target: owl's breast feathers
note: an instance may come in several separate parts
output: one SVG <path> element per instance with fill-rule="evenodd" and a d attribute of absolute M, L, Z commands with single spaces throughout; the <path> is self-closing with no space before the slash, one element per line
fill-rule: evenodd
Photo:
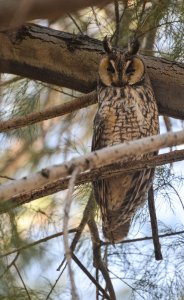
<path fill-rule="evenodd" d="M 158 117 L 158 112 L 156 103 L 151 86 L 127 86 L 122 88 L 108 87 L 100 87 L 98 91 L 98 97 L 99 107 L 94 120 L 94 130 L 92 144 L 92 151 L 128 141 L 156 134 L 159 132 Z M 146 194 L 152 183 L 154 171 L 150 169 L 136 172 L 126 175 L 121 175 L 106 179 L 93 182 L 95 197 L 100 206 L 102 217 L 103 229 L 104 235 L 110 242 L 114 243 L 122 241 L 128 233 L 132 218 L 138 208 L 142 206 L 145 202 Z M 144 156 L 138 156 L 130 159 L 140 159 Z M 146 156 L 154 155 L 152 152 Z"/>

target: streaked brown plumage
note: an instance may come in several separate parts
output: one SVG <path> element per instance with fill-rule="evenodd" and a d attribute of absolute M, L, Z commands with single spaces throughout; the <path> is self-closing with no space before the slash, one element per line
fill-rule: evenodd
<path fill-rule="evenodd" d="M 94 128 L 92 144 L 92 151 L 128 141 L 156 134 L 159 132 L 158 113 L 156 102 L 150 82 L 149 78 L 146 72 L 144 62 L 137 54 L 138 49 L 137 44 L 132 45 L 131 49 L 124 53 L 112 50 L 105 40 L 105 46 L 106 54 L 102 59 L 99 66 L 98 102 L 99 106 L 94 121 Z M 128 175 L 121 175 L 106 179 L 93 182 L 94 193 L 96 200 L 100 207 L 102 216 L 103 233 L 106 239 L 113 243 L 121 242 L 128 233 L 132 219 L 137 209 L 144 204 L 147 192 L 153 180 L 153 170 L 145 170 L 143 171 L 137 171 Z M 144 156 L 138 155 L 135 159 L 140 159 Z M 154 155 L 154 152 L 147 155 Z"/>

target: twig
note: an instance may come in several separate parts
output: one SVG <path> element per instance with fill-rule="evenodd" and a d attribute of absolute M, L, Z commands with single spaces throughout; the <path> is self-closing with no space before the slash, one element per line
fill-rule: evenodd
<path fill-rule="evenodd" d="M 116 300 L 116 298 L 113 286 L 107 269 L 102 260 L 101 253 L 100 244 L 101 242 L 99 237 L 98 230 L 96 224 L 94 220 L 94 212 L 92 211 L 88 222 L 88 226 L 90 230 L 93 246 L 93 253 L 94 267 L 100 270 L 102 274 L 106 284 L 110 297 L 111 300 Z"/>
<path fill-rule="evenodd" d="M 58 233 L 51 235 L 48 236 L 37 241 L 30 243 L 26 245 L 13 250 L 8 252 L 4 254 L 1 254 L 0 257 L 1 258 L 5 257 L 18 252 L 19 253 L 24 250 L 37 245 L 48 241 L 49 240 L 56 238 L 63 235 L 63 232 L 58 232 Z M 69 230 L 68 229 L 68 233 L 73 233 L 77 231 L 77 228 L 74 228 Z"/>
<path fill-rule="evenodd" d="M 147 34 L 149 32 L 153 30 L 158 29 L 158 28 L 163 26 L 172 24 L 177 23 L 181 23 L 181 21 L 180 20 L 177 20 L 173 21 L 169 21 L 164 23 L 158 24 L 157 25 L 152 27 L 147 30 L 146 30 L 140 34 L 138 35 L 138 39 L 139 39 L 143 36 Z"/>
<path fill-rule="evenodd" d="M 16 256 L 14 258 L 10 264 L 9 264 L 4 272 L 0 277 L 1 278 L 6 274 L 8 270 L 12 267 L 18 258 L 19 256 L 19 252 L 17 252 Z"/>
<path fill-rule="evenodd" d="M 119 26 L 124 16 L 125 12 L 127 8 L 127 4 L 128 2 L 127 0 L 124 6 L 123 12 L 120 18 L 119 19 Z M 116 34 L 117 26 L 113 34 L 110 39 L 111 43 L 113 41 L 114 37 L 116 37 L 117 32 Z"/>
<path fill-rule="evenodd" d="M 136 9 L 137 24 L 137 28 L 136 31 L 138 32 L 139 31 L 142 24 L 141 23 L 145 21 L 143 20 L 142 20 L 145 10 L 146 2 L 148 2 L 144 0 L 142 6 L 142 8 L 140 12 L 139 17 Z"/>
<path fill-rule="evenodd" d="M 92 196 L 93 198 L 92 192 L 91 192 L 86 206 L 84 210 L 82 218 L 80 223 L 76 231 L 76 233 L 72 241 L 70 248 L 71 252 L 74 252 L 76 246 L 79 240 L 85 226 L 86 225 L 89 218 L 90 213 L 93 209 L 93 201 Z M 65 257 L 57 269 L 57 271 L 61 271 L 60 270 L 63 265 L 65 261 Z"/>
<path fill-rule="evenodd" d="M 147 137 L 132 141 L 110 147 L 104 148 L 82 156 L 77 158 L 74 158 L 67 162 L 60 165 L 56 165 L 48 168 L 42 169 L 41 171 L 24 178 L 16 180 L 0 185 L 0 199 L 3 204 L 3 206 L 10 202 L 11 198 L 15 195 L 27 192 L 30 192 L 34 189 L 43 188 L 45 184 L 48 184 L 63 177 L 70 175 L 74 169 L 80 167 L 81 172 L 84 171 L 109 165 L 114 163 L 118 161 L 127 162 L 131 157 L 131 161 L 139 152 L 139 155 L 144 154 L 151 152 L 157 151 L 164 148 L 179 145 L 184 143 L 184 130 L 182 130 L 177 132 L 173 132 Z"/>
<path fill-rule="evenodd" d="M 86 206 L 83 213 L 83 216 L 79 225 L 76 231 L 76 233 L 72 241 L 70 248 L 71 253 L 73 253 L 78 242 L 85 226 L 88 220 L 90 213 L 93 209 L 92 193 L 91 193 Z M 57 269 L 57 271 L 60 271 L 62 267 L 62 270 L 57 279 L 54 285 L 48 295 L 46 299 L 47 300 L 51 294 L 60 278 L 64 271 L 67 265 L 66 261 L 66 257 L 64 257 L 61 263 Z"/>
<path fill-rule="evenodd" d="M 102 39 L 104 38 L 104 35 L 103 34 L 100 26 L 101 26 L 100 22 L 98 20 L 97 13 L 95 11 L 94 7 L 91 7 L 92 12 L 94 16 L 96 25 L 97 25 L 99 31 Z"/>
<path fill-rule="evenodd" d="M 114 0 L 115 16 L 116 23 L 115 36 L 114 35 L 115 39 L 115 45 L 117 48 L 118 44 L 120 31 L 120 23 L 119 8 L 119 4 L 118 0 Z"/>
<path fill-rule="evenodd" d="M 170 117 L 166 116 L 163 116 L 163 121 L 164 119 L 165 126 L 167 130 L 167 132 L 170 132 L 172 129 L 172 123 Z"/>
<path fill-rule="evenodd" d="M 50 107 L 44 110 L 36 112 L 31 113 L 27 115 L 13 118 L 5 121 L 1 121 L 0 124 L 0 132 L 5 132 L 16 129 L 31 125 L 39 122 L 64 115 L 75 111 L 93 104 L 97 102 L 97 99 L 96 92 L 92 92 L 88 94 L 74 100 L 52 107 Z"/>
<path fill-rule="evenodd" d="M 65 265 L 61 272 L 55 281 L 55 282 L 51 289 L 46 297 L 46 299 L 44 300 L 49 300 L 50 299 L 50 295 L 51 295 L 54 289 L 57 284 L 63 273 L 66 268 L 67 264 L 65 264 Z"/>
<path fill-rule="evenodd" d="M 20 76 L 15 76 L 17 77 L 13 77 L 12 79 L 5 81 L 0 81 L 0 87 L 4 87 L 11 84 L 21 80 L 24 80 L 24 78 Z"/>
<path fill-rule="evenodd" d="M 97 288 L 99 290 L 100 290 L 105 297 L 105 299 L 109 299 L 109 300 L 111 299 L 107 293 L 95 279 L 91 274 L 84 266 L 79 260 L 73 252 L 72 257 L 72 258 L 75 262 L 87 276 L 94 284 Z"/>
<path fill-rule="evenodd" d="M 71 287 L 72 300 L 77 300 L 79 299 L 77 293 L 76 287 L 74 279 L 73 271 L 71 265 L 71 252 L 68 241 L 68 229 L 69 217 L 70 209 L 72 202 L 72 196 L 75 184 L 75 181 L 77 176 L 80 171 L 80 167 L 79 167 L 75 169 L 74 170 L 71 177 L 71 178 L 69 182 L 68 192 L 65 201 L 64 210 L 63 227 L 63 231 L 64 233 L 63 238 L 65 253 L 66 258 L 68 266 L 69 275 L 70 279 Z"/>
<path fill-rule="evenodd" d="M 84 183 L 90 182 L 97 178 L 100 179 L 107 178 L 118 175 L 122 174 L 126 174 L 144 169 L 152 168 L 169 163 L 180 161 L 184 159 L 184 150 L 176 150 L 171 152 L 146 159 L 143 160 L 133 161 L 125 163 L 117 163 L 106 166 L 101 168 L 95 169 L 81 173 L 76 180 L 76 185 L 86 184 Z M 7 201 L 7 204 L 0 207 L 0 214 L 9 211 L 9 210 L 25 203 L 28 203 L 34 200 L 57 192 L 63 190 L 67 188 L 70 177 L 65 177 L 67 178 L 60 179 L 44 185 L 45 186 L 38 189 L 33 189 L 30 191 L 15 195 L 11 199 Z"/>
<path fill-rule="evenodd" d="M 29 300 L 31 300 L 31 298 L 25 283 L 19 270 L 16 264 L 15 265 L 15 261 L 13 264 L 21 281 L 25 290 Z"/>
<path fill-rule="evenodd" d="M 0 178 L 5 179 L 11 180 L 15 180 L 16 179 L 8 176 L 6 176 L 0 175 Z"/>
<path fill-rule="evenodd" d="M 167 183 L 174 191 L 176 194 L 178 198 L 183 209 L 184 211 L 184 205 L 180 196 L 178 192 L 174 186 L 169 183 Z"/>
<path fill-rule="evenodd" d="M 148 237 L 133 239 L 123 240 L 122 242 L 116 243 L 119 244 L 124 244 L 129 243 L 140 242 L 148 240 L 152 240 L 154 238 L 151 236 L 149 237 Z M 173 232 L 169 233 L 161 234 L 157 237 L 161 238 L 173 236 L 181 234 L 184 234 L 184 230 L 182 231 Z M 101 246 L 111 245 L 113 244 L 109 242 L 105 242 L 101 241 Z"/>
<path fill-rule="evenodd" d="M 96 288 L 96 300 L 99 300 L 99 289 L 97 285 Z M 96 267 L 96 280 L 99 284 L 99 271 Z"/>
<path fill-rule="evenodd" d="M 72 21 L 75 25 L 76 27 L 79 31 L 81 35 L 84 35 L 83 32 L 79 26 L 74 18 L 71 14 L 67 13 L 68 16 Z"/>
<path fill-rule="evenodd" d="M 152 185 L 148 193 L 148 204 L 150 216 L 153 240 L 155 255 L 155 259 L 158 260 L 162 260 L 163 258 L 161 251 L 161 247 L 158 235 L 158 230 L 156 214 L 155 206 L 154 201 L 154 196 L 153 185 Z"/>
<path fill-rule="evenodd" d="M 111 270 L 108 271 L 124 284 L 126 285 L 141 297 L 140 300 L 142 297 L 142 295 L 138 292 L 136 288 L 134 288 L 124 280 L 121 278 Z"/>

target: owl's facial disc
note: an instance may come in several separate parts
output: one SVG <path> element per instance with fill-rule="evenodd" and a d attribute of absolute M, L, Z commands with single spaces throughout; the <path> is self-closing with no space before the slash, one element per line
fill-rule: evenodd
<path fill-rule="evenodd" d="M 107 57 L 106 57 L 102 59 L 99 66 L 99 75 L 101 80 L 104 85 L 108 86 L 112 86 L 113 84 L 114 81 L 115 83 L 118 79 L 118 75 L 116 66 L 114 60 L 110 59 Z"/>
<path fill-rule="evenodd" d="M 132 58 L 128 58 L 122 54 L 120 54 L 116 56 L 111 57 L 113 56 L 104 57 L 101 61 L 99 67 L 99 75 L 102 82 L 105 86 L 111 86 L 122 87 L 126 85 L 133 85 L 138 83 L 141 82 L 144 77 L 145 68 L 143 63 L 141 59 L 139 57 L 133 56 Z"/>
<path fill-rule="evenodd" d="M 141 59 L 137 57 L 135 57 L 131 60 L 128 60 L 125 65 L 124 71 L 122 76 L 122 80 L 126 82 L 130 85 L 133 85 L 141 81 L 144 77 L 145 68 L 143 63 Z"/>

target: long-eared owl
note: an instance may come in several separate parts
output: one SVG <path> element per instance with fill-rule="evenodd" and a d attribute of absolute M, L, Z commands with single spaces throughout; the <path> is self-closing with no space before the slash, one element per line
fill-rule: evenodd
<path fill-rule="evenodd" d="M 106 53 L 100 62 L 99 67 L 99 82 L 97 90 L 98 94 L 98 109 L 94 121 L 94 129 L 92 143 L 92 151 L 117 144 L 156 134 L 159 132 L 158 112 L 157 105 L 145 65 L 142 59 L 137 53 L 139 49 L 138 41 L 135 40 L 130 46 L 128 50 L 124 52 L 117 50 L 113 50 L 108 41 L 104 39 L 104 48 Z M 102 180 L 97 180 L 93 182 L 94 196 L 101 209 L 103 231 L 105 238 L 112 243 L 116 243 L 121 241 L 127 236 L 131 223 L 133 217 L 137 209 L 145 203 L 147 193 L 153 181 L 154 169 L 145 169 L 126 175 L 122 174 Z M 138 155 L 132 159 L 142 159 L 146 157 L 155 155 L 157 153 L 150 153 L 146 155 Z"/>

